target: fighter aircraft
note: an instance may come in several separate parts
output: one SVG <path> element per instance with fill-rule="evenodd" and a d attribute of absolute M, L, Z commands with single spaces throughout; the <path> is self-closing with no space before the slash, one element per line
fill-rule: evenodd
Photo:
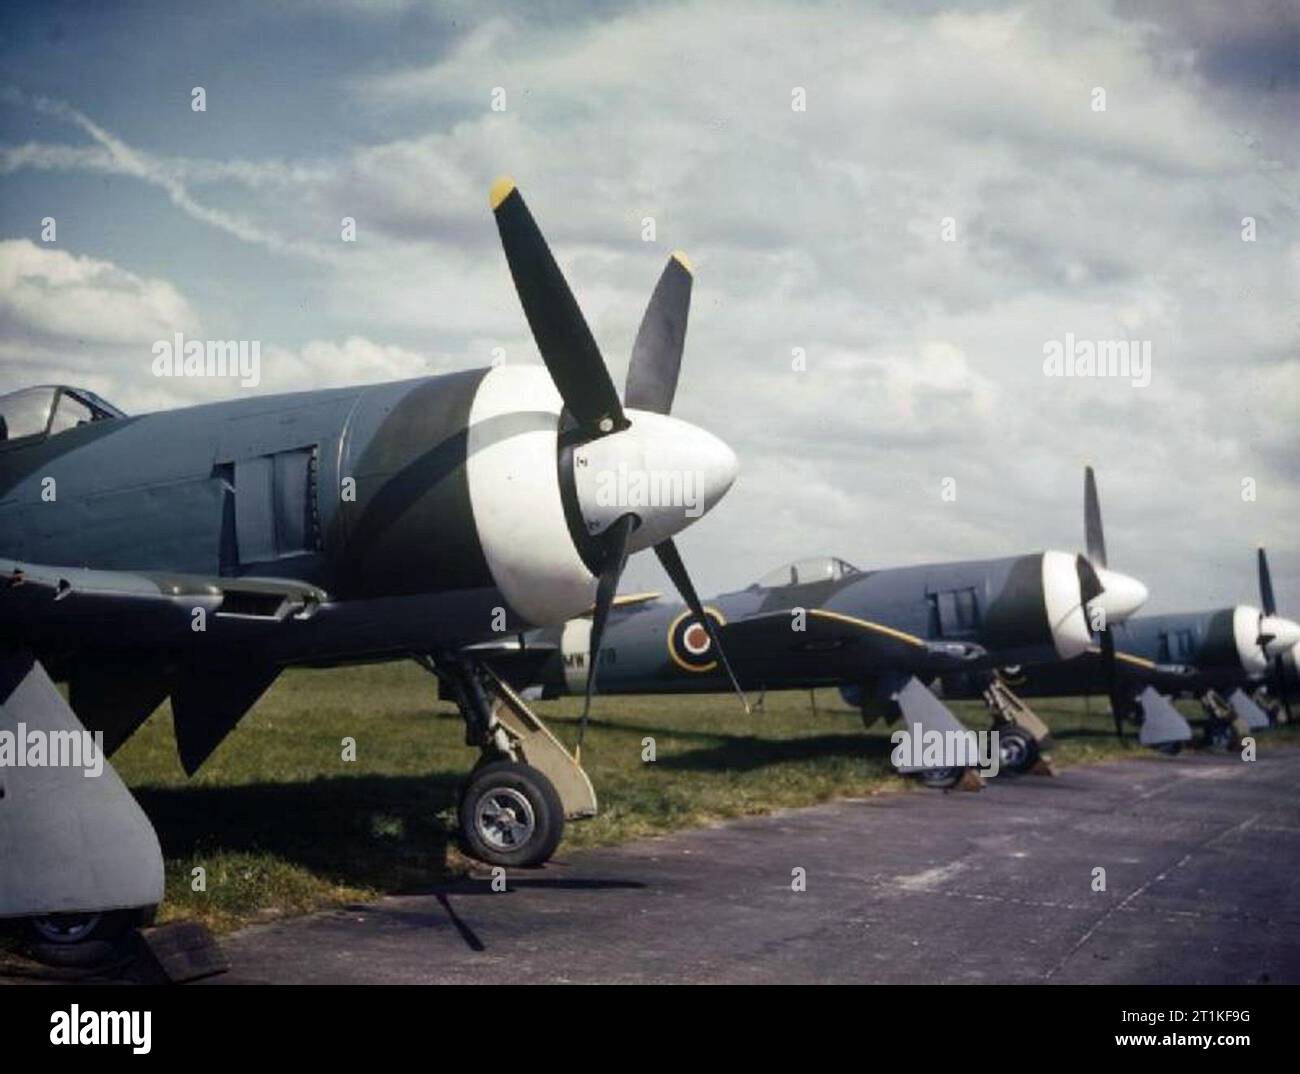
<path fill-rule="evenodd" d="M 1269 727 L 1272 719 L 1256 702 L 1279 703 L 1290 721 L 1290 692 L 1297 680 L 1297 659 L 1300 655 L 1300 623 L 1278 615 L 1265 548 L 1257 549 L 1260 607 L 1244 604 L 1206 611 L 1135 617 L 1114 627 L 1114 662 L 1108 666 L 1097 649 L 1064 662 L 1030 667 L 1007 667 L 942 677 L 941 686 L 945 698 L 979 697 L 994 676 L 1025 697 L 1101 694 L 1109 697 L 1118 737 L 1123 737 L 1123 720 L 1141 714 L 1140 738 L 1145 744 L 1156 726 L 1167 726 L 1160 748 L 1172 754 L 1193 737 L 1191 729 L 1168 701 L 1170 697 L 1196 697 L 1206 711 L 1205 737 L 1208 743 L 1232 747 L 1243 735 Z M 1272 695 L 1268 698 L 1258 689 L 1265 684 Z M 1180 731 L 1172 722 L 1171 712 L 1183 726 Z"/>
<path fill-rule="evenodd" d="M 193 774 L 285 667 L 417 657 L 457 700 L 480 759 L 460 803 L 460 830 L 470 852 L 489 862 L 522 866 L 547 860 L 561 839 L 565 818 L 595 813 L 595 796 L 585 772 L 516 696 L 477 661 L 466 645 L 498 633 L 560 622 L 594 605 L 597 624 L 609 610 L 627 555 L 652 547 L 692 608 L 700 605 L 672 538 L 721 499 L 737 473 L 736 455 L 714 435 L 670 416 L 683 351 L 692 280 L 690 263 L 676 253 L 661 274 L 636 338 L 622 401 L 574 297 L 518 189 L 504 178 L 492 186 L 490 201 L 515 288 L 546 368 L 510 365 L 392 383 L 248 398 L 133 417 L 75 386 L 39 387 L 0 397 L 0 763 L 8 742 L 11 762 L 0 769 L 0 917 L 31 917 L 46 941 L 80 940 L 132 918 L 162 898 L 162 864 L 155 832 L 110 767 L 96 780 L 62 765 L 12 763 L 43 735 L 101 732 L 110 754 L 169 696 L 181 762 Z M 600 495 L 592 475 L 619 467 L 642 473 L 689 474 L 695 483 L 693 503 L 620 504 Z M 50 679 L 69 681 L 70 707 Z"/>
<path fill-rule="evenodd" d="M 945 732 L 963 727 L 926 684 L 945 674 L 1016 664 L 1028 666 L 1067 660 L 1087 652 L 1112 624 L 1123 622 L 1145 602 L 1148 590 L 1136 579 L 1108 568 L 1102 556 L 1050 551 L 1004 558 L 863 571 L 836 557 L 809 558 L 781 567 L 741 591 L 721 594 L 705 605 L 706 619 L 653 593 L 626 595 L 597 645 L 591 620 L 581 617 L 515 641 L 499 640 L 477 647 L 515 686 L 538 688 L 543 698 L 590 688 L 589 652 L 598 652 L 600 693 L 657 693 L 714 692 L 732 685 L 752 690 L 839 686 L 847 701 L 860 709 L 865 723 L 905 716 L 908 724 Z M 989 701 L 1000 730 L 1001 764 L 1014 772 L 1033 766 L 1047 737 L 1047 728 L 1003 686 Z M 1090 548 L 1101 544 L 1101 516 L 1091 467 L 1085 481 L 1085 525 Z M 928 782 L 950 786 L 962 773 L 948 767 L 914 770 Z M 717 633 L 726 641 L 725 655 L 716 648 Z"/>

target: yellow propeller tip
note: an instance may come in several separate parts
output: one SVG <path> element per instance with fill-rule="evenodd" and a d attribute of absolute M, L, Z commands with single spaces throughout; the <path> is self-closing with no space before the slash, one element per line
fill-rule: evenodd
<path fill-rule="evenodd" d="M 494 212 L 516 187 L 514 180 L 508 176 L 501 176 L 491 185 L 489 199 L 491 208 Z"/>
<path fill-rule="evenodd" d="M 685 253 L 679 250 L 673 252 L 671 256 L 675 260 L 689 273 L 693 275 L 693 266 L 690 260 Z"/>

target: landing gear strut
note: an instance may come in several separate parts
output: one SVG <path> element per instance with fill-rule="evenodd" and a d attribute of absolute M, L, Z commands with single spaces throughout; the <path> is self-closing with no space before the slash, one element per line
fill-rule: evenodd
<path fill-rule="evenodd" d="M 1029 707 L 1000 680 L 995 678 L 984 691 L 983 696 L 993 722 L 993 728 L 999 734 L 1000 767 L 1014 773 L 1028 772 L 1043 764 L 1039 769 L 1051 775 L 1050 762 L 1044 751 L 1050 743 L 1050 729 Z"/>
<path fill-rule="evenodd" d="M 1202 694 L 1199 700 L 1206 716 L 1204 727 L 1204 741 L 1207 746 L 1233 751 L 1239 748 L 1241 740 L 1250 731 L 1238 718 L 1226 700 L 1216 691 L 1211 689 Z"/>
<path fill-rule="evenodd" d="M 584 770 L 511 687 L 486 666 L 459 655 L 419 656 L 416 661 L 436 676 L 458 706 L 466 724 L 466 742 L 482 752 L 461 795 L 458 811 L 460 836 L 467 853 L 488 864 L 517 867 L 537 866 L 549 860 L 562 839 L 566 820 L 590 817 L 597 813 L 596 795 Z"/>

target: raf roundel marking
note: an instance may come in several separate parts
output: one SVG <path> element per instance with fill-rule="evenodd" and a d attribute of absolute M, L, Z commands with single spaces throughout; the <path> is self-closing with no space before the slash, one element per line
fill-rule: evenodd
<path fill-rule="evenodd" d="M 672 621 L 667 632 L 667 645 L 669 654 L 675 664 L 686 671 L 702 673 L 714 670 L 717 666 L 711 639 L 703 626 L 688 609 Z M 719 627 L 727 621 L 718 610 L 712 607 L 706 607 L 705 612 Z"/>

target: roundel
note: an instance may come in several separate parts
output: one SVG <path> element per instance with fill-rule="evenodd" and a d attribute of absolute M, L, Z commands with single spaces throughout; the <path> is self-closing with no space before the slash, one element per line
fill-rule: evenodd
<path fill-rule="evenodd" d="M 717 666 L 712 641 L 706 628 L 687 609 L 670 624 L 667 635 L 667 643 L 670 657 L 682 669 L 693 672 L 709 672 Z M 714 608 L 706 607 L 705 612 L 718 627 L 726 623 L 724 617 Z"/>

